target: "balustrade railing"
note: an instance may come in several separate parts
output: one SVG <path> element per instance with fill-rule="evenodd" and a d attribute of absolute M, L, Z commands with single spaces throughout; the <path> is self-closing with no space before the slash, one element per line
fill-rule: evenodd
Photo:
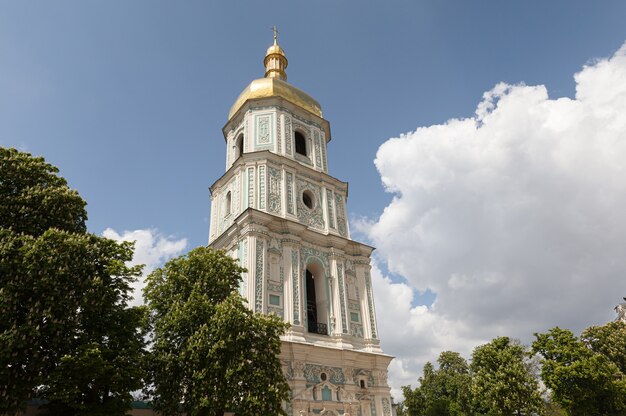
<path fill-rule="evenodd" d="M 323 335 L 328 335 L 328 329 L 327 324 L 323 323 L 315 322 L 309 322 L 308 326 L 308 330 L 309 332 L 318 334 Z"/>

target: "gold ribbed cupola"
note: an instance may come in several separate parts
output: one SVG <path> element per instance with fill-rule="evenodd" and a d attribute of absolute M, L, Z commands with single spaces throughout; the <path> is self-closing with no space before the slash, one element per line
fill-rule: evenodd
<path fill-rule="evenodd" d="M 287 80 L 286 70 L 288 63 L 286 56 L 282 48 L 277 44 L 277 30 L 275 26 L 273 27 L 274 35 L 274 44 L 268 48 L 265 56 L 264 63 L 266 69 L 265 76 L 267 78 L 277 78 L 284 81 Z"/>
<path fill-rule="evenodd" d="M 303 91 L 286 82 L 287 78 L 286 70 L 288 63 L 284 50 L 278 45 L 276 28 L 274 26 L 274 42 L 267 50 L 264 60 L 265 72 L 265 77 L 252 81 L 247 88 L 243 90 L 229 111 L 228 119 L 231 119 L 244 105 L 248 101 L 271 97 L 279 97 L 285 100 L 318 117 L 322 118 L 322 110 L 320 104 L 314 99 Z"/>

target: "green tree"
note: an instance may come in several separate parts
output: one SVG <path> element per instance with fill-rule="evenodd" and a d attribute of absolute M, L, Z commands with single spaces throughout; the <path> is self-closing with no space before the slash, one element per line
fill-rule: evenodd
<path fill-rule="evenodd" d="M 200 246 L 186 255 L 172 260 L 149 275 L 144 292 L 153 325 L 153 348 L 151 360 L 152 387 L 148 391 L 154 399 L 155 407 L 167 415 L 185 414 L 194 416 L 221 415 L 227 410 L 244 415 L 285 414 L 281 407 L 282 402 L 288 399 L 289 389 L 283 374 L 278 356 L 280 352 L 280 336 L 288 326 L 277 317 L 255 314 L 246 307 L 243 300 L 236 291 L 244 269 L 224 253 Z"/>
<path fill-rule="evenodd" d="M 471 377 L 469 373 L 469 367 L 465 359 L 455 352 L 445 351 L 440 354 L 438 360 L 439 368 L 435 370 L 433 365 L 429 362 L 424 366 L 423 375 L 419 380 L 420 386 L 413 390 L 408 386 L 403 386 L 403 392 L 405 397 L 404 406 L 408 415 L 422 416 L 471 415 Z"/>
<path fill-rule="evenodd" d="M 404 400 L 402 403 L 402 416 L 423 416 L 425 407 L 425 399 L 419 386 L 415 389 L 411 389 L 411 386 L 402 386 L 402 390 L 404 398 Z M 400 412 L 397 414 L 400 416 Z"/>
<path fill-rule="evenodd" d="M 124 266 L 132 257 L 132 244 L 116 242 L 87 233 L 85 203 L 76 191 L 69 189 L 65 180 L 57 175 L 58 170 L 41 159 L 13 149 L 0 148 L 0 414 L 13 413 L 35 394 L 49 401 L 48 412 L 52 414 L 75 415 L 124 414 L 131 402 L 130 392 L 142 386 L 143 325 L 145 313 L 139 308 L 127 308 L 130 284 L 140 272 L 140 268 Z"/>
<path fill-rule="evenodd" d="M 473 393 L 475 400 L 475 408 L 477 413 L 497 416 L 526 415 L 541 413 L 543 407 L 543 402 L 537 378 L 534 373 L 533 363 L 529 360 L 526 348 L 507 337 L 499 337 L 486 344 L 478 347 L 473 351 L 471 364 Z"/>
<path fill-rule="evenodd" d="M 594 326 L 586 329 L 581 335 L 581 341 L 593 351 L 602 354 L 617 366 L 622 374 L 626 374 L 626 323 L 619 321 L 614 321 L 602 326 Z"/>
<path fill-rule="evenodd" d="M 608 351 L 606 355 L 594 351 L 575 336 L 571 331 L 555 327 L 547 333 L 541 334 L 535 334 L 537 340 L 532 344 L 533 352 L 540 355 L 542 364 L 541 377 L 544 383 L 551 391 L 552 399 L 564 409 L 568 415 L 573 416 L 626 415 L 626 383 L 618 366 L 607 357 L 615 354 Z M 606 346 L 597 341 L 596 332 L 604 333 L 604 330 L 592 330 L 586 332 L 586 339 L 590 345 L 595 345 L 601 352 Z"/>

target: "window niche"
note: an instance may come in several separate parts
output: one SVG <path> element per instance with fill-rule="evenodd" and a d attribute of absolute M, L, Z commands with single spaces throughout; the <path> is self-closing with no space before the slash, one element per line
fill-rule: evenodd
<path fill-rule="evenodd" d="M 358 290 L 354 276 L 351 276 L 352 273 L 348 272 L 346 272 L 347 280 L 347 287 L 348 299 L 351 300 L 358 300 Z"/>
<path fill-rule="evenodd" d="M 244 140 L 244 134 L 240 133 L 235 142 L 236 154 L 236 159 L 240 157 L 244 154 L 245 141 Z"/>
<path fill-rule="evenodd" d="M 328 335 L 328 303 L 326 285 L 324 278 L 325 275 L 322 267 L 317 264 L 309 264 L 306 268 L 305 278 L 307 307 L 307 316 L 308 332 L 323 335 Z"/>
<path fill-rule="evenodd" d="M 358 312 L 350 312 L 350 317 L 351 322 L 360 323 L 360 319 L 359 314 Z"/>
<path fill-rule="evenodd" d="M 273 282 L 280 282 L 280 263 L 281 257 L 279 252 L 275 249 L 269 249 L 272 251 L 269 257 L 269 264 L 270 268 L 269 273 L 269 280 Z"/>
<path fill-rule="evenodd" d="M 225 212 L 224 216 L 228 216 L 231 214 L 232 204 L 232 200 L 231 191 L 228 191 L 225 198 Z"/>
<path fill-rule="evenodd" d="M 308 157 L 307 145 L 305 136 L 301 132 L 296 130 L 294 133 L 295 148 L 296 154 L 302 155 L 303 156 Z"/>
<path fill-rule="evenodd" d="M 269 294 L 269 304 L 272 306 L 276 306 L 280 307 L 281 306 L 281 302 L 280 295 L 273 294 Z"/>
<path fill-rule="evenodd" d="M 303 203 L 308 209 L 313 210 L 315 207 L 315 198 L 313 194 L 310 190 L 304 190 L 302 194 L 302 201 Z"/>

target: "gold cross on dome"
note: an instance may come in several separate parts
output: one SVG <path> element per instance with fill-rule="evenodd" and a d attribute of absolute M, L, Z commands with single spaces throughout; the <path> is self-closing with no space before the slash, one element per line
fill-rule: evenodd
<path fill-rule="evenodd" d="M 279 32 L 278 31 L 276 27 L 277 26 L 273 26 L 272 31 L 273 29 L 273 34 L 274 40 L 277 40 L 277 36 Z"/>

